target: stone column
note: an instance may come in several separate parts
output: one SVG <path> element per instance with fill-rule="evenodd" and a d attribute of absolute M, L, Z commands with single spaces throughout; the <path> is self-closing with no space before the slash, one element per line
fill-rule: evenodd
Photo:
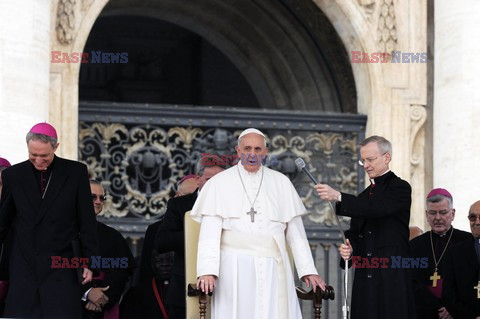
<path fill-rule="evenodd" d="M 470 231 L 467 216 L 469 206 L 475 201 L 480 199 L 478 166 L 480 162 L 480 140 L 479 136 L 480 114 L 480 80 L 478 73 L 477 55 L 480 50 L 480 45 L 477 34 L 480 27 L 480 2 L 473 0 L 465 0 L 460 4 L 446 0 L 436 0 L 435 5 L 435 59 L 434 84 L 434 104 L 433 108 L 434 120 L 433 171 L 434 177 L 432 186 L 446 188 L 453 194 L 456 211 L 454 226 L 466 230 Z"/>
<path fill-rule="evenodd" d="M 28 130 L 36 123 L 42 121 L 48 121 L 49 107 L 49 100 L 50 12 L 50 1 L 40 0 L 24 0 L 20 1 L 0 1 L 0 116 L 1 120 L 0 129 L 0 155 L 9 159 L 12 164 L 27 159 L 27 151 L 25 141 L 25 136 Z"/>

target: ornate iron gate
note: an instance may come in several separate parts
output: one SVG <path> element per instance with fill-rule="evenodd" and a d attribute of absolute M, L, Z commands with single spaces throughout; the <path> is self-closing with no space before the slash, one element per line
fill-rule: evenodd
<path fill-rule="evenodd" d="M 358 193 L 364 186 L 364 172 L 357 164 L 358 157 L 357 146 L 364 137 L 366 116 L 350 114 L 331 114 L 308 112 L 187 106 L 80 102 L 79 160 L 87 164 L 91 177 L 101 180 L 109 197 L 102 220 L 120 231 L 133 242 L 132 249 L 134 254 L 138 254 L 138 240 L 142 238 L 147 226 L 160 218 L 165 210 L 167 200 L 173 195 L 175 184 L 182 176 L 194 173 L 195 164 L 207 153 L 222 156 L 234 154 L 238 135 L 244 128 L 253 127 L 260 129 L 268 136 L 269 153 L 275 156 L 275 161 L 270 161 L 270 167 L 284 173 L 291 179 L 309 212 L 304 221 L 319 272 L 327 282 L 333 285 L 337 294 L 336 302 L 327 304 L 323 311 L 325 318 L 334 318 L 341 314 L 342 289 L 337 249 L 341 237 L 334 224 L 333 217 L 326 203 L 321 201 L 313 190 L 308 179 L 295 167 L 294 160 L 298 157 L 302 157 L 318 180 L 329 184 L 345 192 Z M 343 226 L 348 228 L 348 219 L 342 217 Z M 304 310 L 305 318 L 309 318 L 308 310 Z"/>

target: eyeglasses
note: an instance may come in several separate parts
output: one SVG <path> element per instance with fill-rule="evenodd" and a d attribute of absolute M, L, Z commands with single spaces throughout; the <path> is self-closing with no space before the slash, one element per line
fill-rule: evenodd
<path fill-rule="evenodd" d="M 447 209 L 449 210 L 442 210 L 438 211 L 432 210 L 428 210 L 427 213 L 428 215 L 433 217 L 437 215 L 438 214 L 440 214 L 440 216 L 444 216 L 448 214 L 451 210 L 452 209 Z"/>
<path fill-rule="evenodd" d="M 468 218 L 470 222 L 476 222 L 477 219 L 480 219 L 480 215 L 479 215 L 472 214 L 468 215 Z"/>
<path fill-rule="evenodd" d="M 372 163 L 380 157 L 384 155 L 389 152 L 386 152 L 381 155 L 376 157 L 372 157 L 364 159 L 360 159 L 358 162 L 358 163 L 360 166 L 364 166 L 366 162 L 367 163 L 370 164 Z"/>
<path fill-rule="evenodd" d="M 93 194 L 92 192 L 92 200 L 95 201 L 97 200 L 97 198 L 102 202 L 106 201 L 106 196 L 102 195 Z"/>

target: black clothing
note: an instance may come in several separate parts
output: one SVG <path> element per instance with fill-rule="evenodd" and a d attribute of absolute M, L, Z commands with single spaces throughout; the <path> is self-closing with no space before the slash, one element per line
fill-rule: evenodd
<path fill-rule="evenodd" d="M 433 274 L 435 270 L 435 262 L 432 254 L 432 242 L 435 253 L 435 256 L 438 263 L 438 267 L 437 271 L 441 278 L 444 279 L 444 267 L 446 255 L 455 245 L 472 237 L 470 233 L 450 227 L 446 234 L 440 236 L 433 232 L 429 231 L 413 239 L 410 243 L 410 256 L 413 258 L 428 258 L 428 267 L 424 268 L 412 268 L 411 272 L 413 283 L 415 306 L 417 318 L 434 319 L 438 319 L 438 309 L 444 307 L 445 305 L 441 298 L 437 298 L 431 291 L 432 287 L 432 281 L 430 278 Z M 452 236 L 444 255 L 440 258 L 450 236 Z M 432 241 L 430 240 L 430 233 L 432 236 Z M 440 282 L 438 286 L 440 289 Z"/>
<path fill-rule="evenodd" d="M 0 242 L 4 241 L 10 228 L 14 228 L 14 239 L 10 255 L 9 276 L 10 281 L 5 312 L 6 317 L 81 317 L 81 287 L 77 279 L 76 268 L 52 268 L 52 257 L 57 256 L 71 260 L 73 253 L 72 241 L 79 238 L 82 256 L 87 257 L 98 255 L 98 245 L 95 216 L 92 201 L 86 165 L 77 162 L 55 157 L 49 183 L 43 198 L 33 165 L 28 161 L 11 166 L 2 172 L 3 188 L 0 203 Z"/>
<path fill-rule="evenodd" d="M 112 268 L 106 268 L 94 269 L 100 272 L 104 272 L 104 279 L 95 279 L 90 283 L 83 287 L 84 292 L 93 287 L 110 287 L 104 292 L 109 299 L 108 303 L 102 308 L 105 310 L 109 309 L 119 302 L 128 279 L 136 265 L 134 258 L 123 236 L 115 229 L 97 221 L 97 230 L 99 242 L 100 257 L 107 262 Z M 100 313 L 86 310 L 84 303 L 83 307 L 84 317 L 89 318 L 103 318 L 103 312 Z M 92 266 L 96 266 L 95 261 Z M 106 258 L 111 258 L 111 260 Z"/>
<path fill-rule="evenodd" d="M 477 285 L 480 280 L 480 267 L 474 245 L 475 245 L 473 235 L 471 238 L 458 244 L 450 249 L 446 257 L 445 268 L 445 274 L 443 286 L 443 297 L 448 311 L 454 319 L 466 319 L 475 318 L 480 315 L 480 299 L 477 298 L 477 291 L 473 287 Z"/>
<path fill-rule="evenodd" d="M 348 194 L 342 193 L 342 201 L 337 204 L 337 214 L 352 217 L 350 227 L 346 234 L 353 248 L 353 255 L 370 260 L 374 257 L 390 259 L 394 257 L 404 258 L 408 256 L 409 223 L 411 199 L 411 188 L 409 183 L 397 177 L 393 172 L 389 172 L 375 179 L 375 187 L 368 186 L 358 197 Z M 411 285 L 408 269 L 386 267 L 388 268 L 356 268 L 354 277 L 351 310 L 351 319 L 398 319 L 414 318 L 414 309 Z"/>
<path fill-rule="evenodd" d="M 185 275 L 184 219 L 184 214 L 192 209 L 197 197 L 197 192 L 194 193 L 178 197 L 171 198 L 168 202 L 165 216 L 158 228 L 155 244 L 156 250 L 160 253 L 171 251 L 175 252 L 171 278 L 167 292 L 165 301 L 167 309 L 175 306 L 177 314 L 174 319 L 178 318 L 184 319 L 186 315 L 177 309 L 185 309 L 186 288 Z"/>

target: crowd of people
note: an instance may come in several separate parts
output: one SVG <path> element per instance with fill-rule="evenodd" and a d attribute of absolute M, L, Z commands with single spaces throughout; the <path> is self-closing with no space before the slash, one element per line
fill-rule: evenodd
<path fill-rule="evenodd" d="M 205 293 L 212 293 L 211 318 L 302 318 L 296 295 L 289 251 L 300 279 L 314 290 L 327 287 L 315 266 L 302 219 L 307 212 L 291 181 L 284 175 L 264 165 L 268 152 L 266 136 L 256 128 L 245 129 L 239 136 L 236 151 L 239 162 L 229 168 L 217 161 L 199 160 L 195 174 L 186 176 L 179 181 L 176 195 L 169 200 L 164 218 L 148 226 L 138 267 L 125 239 L 118 231 L 96 220 L 107 199 L 102 182 L 89 178 L 86 165 L 54 155 L 59 145 L 56 129 L 48 123 L 38 123 L 26 135 L 28 160 L 12 166 L 5 158 L 0 158 L 0 310 L 3 316 L 18 318 L 161 318 L 182 319 L 186 318 L 185 243 L 184 215 L 191 210 L 191 218 L 201 224 L 198 242 L 197 287 Z M 452 223 L 456 215 L 452 194 L 444 188 L 434 188 L 425 199 L 425 216 L 431 230 L 424 232 L 417 227 L 409 227 L 412 187 L 389 169 L 393 154 L 391 143 L 383 137 L 372 136 L 359 143 L 360 162 L 372 183 L 358 196 L 339 191 L 329 185 L 320 183 L 314 186 L 320 199 L 335 203 L 336 214 L 351 217 L 350 228 L 346 233 L 346 242 L 340 245 L 340 267 L 355 267 L 350 313 L 351 319 L 414 318 L 480 318 L 480 201 L 472 203 L 468 215 L 459 211 L 459 218 L 469 218 L 471 233 L 454 229 Z M 138 280 L 131 285 L 134 272 L 138 272 Z"/>

